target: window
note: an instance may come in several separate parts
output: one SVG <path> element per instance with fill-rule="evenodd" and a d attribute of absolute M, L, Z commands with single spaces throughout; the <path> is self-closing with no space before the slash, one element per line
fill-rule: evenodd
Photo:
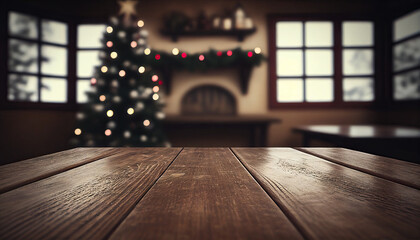
<path fill-rule="evenodd" d="M 325 106 L 350 104 L 374 101 L 374 33 L 374 24 L 370 21 L 359 21 L 312 19 L 287 19 L 273 16 L 270 21 L 270 59 L 270 107 L 293 106 Z"/>
<path fill-rule="evenodd" d="M 403 16 L 395 20 L 393 26 L 393 99 L 396 101 L 420 100 L 420 23 L 420 9 Z"/>
<path fill-rule="evenodd" d="M 94 90 L 91 87 L 91 80 L 96 81 L 94 74 L 95 68 L 101 64 L 100 57 L 101 51 L 103 47 L 101 40 L 105 31 L 106 25 L 102 24 L 82 24 L 78 25 L 77 32 L 77 67 L 76 74 L 78 79 L 76 86 L 76 99 L 77 103 L 85 103 L 88 101 L 87 92 Z"/>
<path fill-rule="evenodd" d="M 7 101 L 19 102 L 67 103 L 68 67 L 68 27 L 66 23 L 45 19 L 39 18 L 35 16 L 14 12 L 9 12 L 8 17 L 8 54 Z"/>

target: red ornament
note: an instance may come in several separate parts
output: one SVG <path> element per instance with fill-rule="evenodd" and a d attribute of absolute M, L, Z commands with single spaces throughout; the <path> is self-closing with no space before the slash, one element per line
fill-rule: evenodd
<path fill-rule="evenodd" d="M 252 57 L 253 55 L 253 54 L 250 50 L 247 55 L 249 56 L 247 57 Z"/>
<path fill-rule="evenodd" d="M 181 54 L 182 58 L 186 58 L 187 56 L 187 54 L 185 52 Z"/>
<path fill-rule="evenodd" d="M 222 56 L 222 52 L 220 51 L 218 51 L 217 54 L 217 56 Z"/>
<path fill-rule="evenodd" d="M 158 60 L 162 57 L 158 54 L 156 54 L 155 57 L 156 60 Z"/>
<path fill-rule="evenodd" d="M 205 58 L 204 55 L 200 55 L 199 57 L 199 61 L 204 61 Z"/>
<path fill-rule="evenodd" d="M 227 56 L 232 56 L 232 54 L 233 54 L 231 50 L 230 50 L 228 51 L 227 52 Z"/>
<path fill-rule="evenodd" d="M 159 80 L 158 84 L 161 85 L 163 84 L 162 80 Z"/>

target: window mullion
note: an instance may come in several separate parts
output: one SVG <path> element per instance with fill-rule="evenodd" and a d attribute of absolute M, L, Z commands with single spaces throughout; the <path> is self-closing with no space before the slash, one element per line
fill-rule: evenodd
<path fill-rule="evenodd" d="M 340 21 L 334 21 L 333 24 L 333 28 L 334 44 L 333 49 L 334 61 L 333 59 L 334 65 L 334 102 L 337 103 L 342 103 L 343 101 L 343 89 L 342 85 L 343 77 L 342 68 L 343 70 L 342 63 L 342 28 L 342 22 Z"/>
<path fill-rule="evenodd" d="M 41 19 L 39 18 L 37 18 L 37 30 L 38 28 L 37 35 L 37 42 L 38 60 L 37 58 L 38 66 L 38 77 L 38 101 L 36 102 L 40 103 L 41 101 L 41 92 L 42 88 L 41 79 L 41 73 L 42 55 L 41 40 L 42 34 L 41 23 Z"/>

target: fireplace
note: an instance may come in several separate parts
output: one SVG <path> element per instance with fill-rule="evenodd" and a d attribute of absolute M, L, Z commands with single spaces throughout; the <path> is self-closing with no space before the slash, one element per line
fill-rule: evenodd
<path fill-rule="evenodd" d="M 194 87 L 185 93 L 181 101 L 180 115 L 168 115 L 165 121 L 165 129 L 172 146 L 196 147 L 200 147 L 255 146 L 266 146 L 267 131 L 270 123 L 280 121 L 277 119 L 254 115 L 244 115 L 238 114 L 237 99 L 230 91 L 217 85 L 205 84 Z"/>

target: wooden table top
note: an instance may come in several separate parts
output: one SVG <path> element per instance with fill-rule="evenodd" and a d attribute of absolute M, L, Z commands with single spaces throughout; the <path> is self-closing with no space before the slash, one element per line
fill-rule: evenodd
<path fill-rule="evenodd" d="M 420 165 L 377 156 L 341 148 L 111 148 L 76 148 L 0 167 L 0 239 L 232 239 L 420 239 Z"/>
<path fill-rule="evenodd" d="M 353 138 L 364 138 L 387 139 L 402 139 L 406 138 L 415 139 L 420 139 L 420 129 L 418 128 L 397 126 L 375 125 L 305 125 L 303 126 L 298 126 L 294 128 L 295 131 L 313 134 L 328 135 L 333 135 L 338 137 Z"/>

